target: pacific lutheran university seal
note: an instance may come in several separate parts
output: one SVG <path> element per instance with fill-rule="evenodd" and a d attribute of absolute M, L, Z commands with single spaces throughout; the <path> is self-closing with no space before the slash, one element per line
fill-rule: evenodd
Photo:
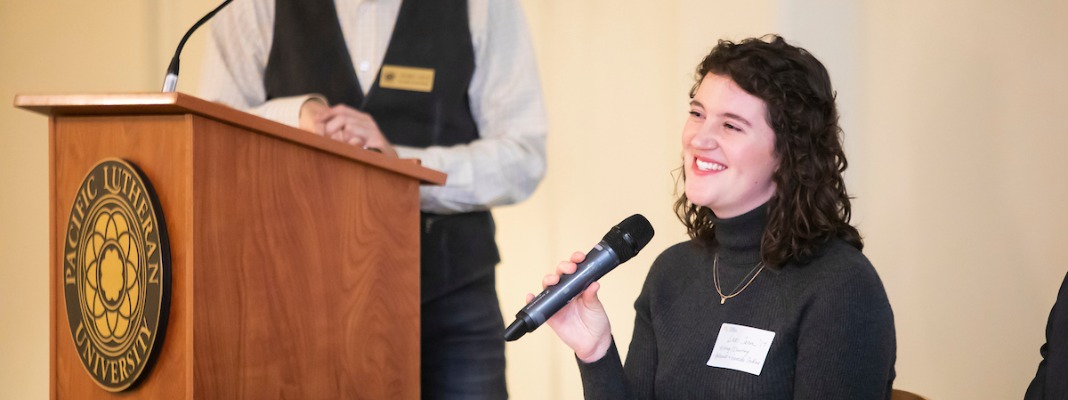
<path fill-rule="evenodd" d="M 63 272 L 66 310 L 76 350 L 89 375 L 104 389 L 114 392 L 125 390 L 136 382 L 160 346 L 166 323 L 169 298 L 170 261 L 164 222 L 155 194 L 148 182 L 133 165 L 121 160 L 109 159 L 101 162 L 90 171 L 76 193 L 64 238 L 65 246 Z"/>

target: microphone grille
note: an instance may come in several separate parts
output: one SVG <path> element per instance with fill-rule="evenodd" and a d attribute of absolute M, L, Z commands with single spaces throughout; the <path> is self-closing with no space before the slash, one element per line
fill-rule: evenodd
<path fill-rule="evenodd" d="M 603 239 L 612 246 L 619 257 L 621 263 L 626 261 L 634 256 L 649 243 L 654 234 L 654 229 L 648 220 L 643 216 L 639 214 L 634 214 L 613 227 Z"/>

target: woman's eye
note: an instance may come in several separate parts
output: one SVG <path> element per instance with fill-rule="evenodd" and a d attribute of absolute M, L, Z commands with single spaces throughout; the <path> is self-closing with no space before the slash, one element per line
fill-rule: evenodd
<path fill-rule="evenodd" d="M 725 123 L 724 125 L 727 129 L 737 131 L 741 131 L 741 129 L 730 123 Z"/>
<path fill-rule="evenodd" d="M 688 113 L 692 116 L 697 117 L 701 117 L 701 113 L 696 111 L 691 111 Z"/>

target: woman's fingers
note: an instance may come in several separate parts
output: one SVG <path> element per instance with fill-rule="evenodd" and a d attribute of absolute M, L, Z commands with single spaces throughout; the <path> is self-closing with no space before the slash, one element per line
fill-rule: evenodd
<path fill-rule="evenodd" d="M 599 282 L 593 281 L 581 295 L 582 298 L 590 304 L 595 304 L 599 303 L 599 299 L 597 297 L 597 293 L 599 289 Z"/>
<path fill-rule="evenodd" d="M 565 261 L 558 263 L 556 270 L 556 274 L 562 275 L 563 274 L 573 274 L 577 269 L 577 264 L 573 262 Z"/>
<path fill-rule="evenodd" d="M 560 276 L 556 274 L 550 274 L 543 277 L 542 286 L 543 289 L 556 284 L 560 282 Z"/>
<path fill-rule="evenodd" d="M 557 264 L 554 274 L 546 275 L 543 279 L 543 288 L 556 284 L 561 280 L 560 275 L 567 275 L 576 273 L 578 263 L 584 260 L 585 254 L 580 252 L 576 252 L 571 256 L 570 261 L 562 261 Z"/>
<path fill-rule="evenodd" d="M 576 264 L 581 262 L 584 261 L 585 257 L 585 253 L 579 252 L 577 251 L 571 255 L 570 260 L 572 263 L 576 263 Z"/>

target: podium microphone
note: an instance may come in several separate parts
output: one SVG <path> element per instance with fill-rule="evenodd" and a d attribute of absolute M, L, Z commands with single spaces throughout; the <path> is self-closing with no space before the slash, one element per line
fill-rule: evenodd
<path fill-rule="evenodd" d="M 225 0 L 223 3 L 207 14 L 194 24 L 186 33 L 181 40 L 167 70 L 162 92 L 174 92 L 177 84 L 179 71 L 179 62 L 180 54 L 187 40 L 195 30 L 211 18 L 219 11 L 234 0 Z"/>
<path fill-rule="evenodd" d="M 640 214 L 636 214 L 615 225 L 577 266 L 575 273 L 561 276 L 559 283 L 548 287 L 516 314 L 516 320 L 507 327 L 504 336 L 507 341 L 513 341 L 534 330 L 590 285 L 620 264 L 629 260 L 641 250 L 653 237 L 654 231 L 648 220 Z"/>

